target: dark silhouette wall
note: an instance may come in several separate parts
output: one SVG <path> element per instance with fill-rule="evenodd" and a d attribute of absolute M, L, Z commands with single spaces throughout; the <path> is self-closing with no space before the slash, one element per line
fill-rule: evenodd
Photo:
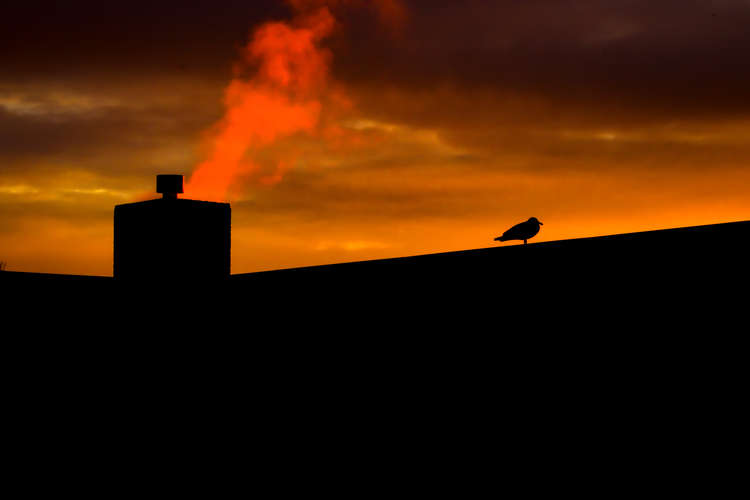
<path fill-rule="evenodd" d="M 114 277 L 119 280 L 154 281 L 165 280 L 194 281 L 225 279 L 230 273 L 231 231 L 231 209 L 229 204 L 182 199 L 171 199 L 163 198 L 148 201 L 116 206 L 114 213 Z"/>

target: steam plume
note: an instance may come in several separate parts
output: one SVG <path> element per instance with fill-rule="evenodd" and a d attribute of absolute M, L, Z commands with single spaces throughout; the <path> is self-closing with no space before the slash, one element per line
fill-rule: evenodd
<path fill-rule="evenodd" d="M 225 115 L 207 134 L 205 159 L 195 168 L 185 188 L 186 196 L 209 200 L 224 200 L 235 192 L 235 181 L 240 177 L 263 185 L 279 182 L 294 162 L 294 155 L 291 151 L 287 158 L 277 159 L 272 173 L 264 175 L 257 161 L 258 152 L 279 140 L 299 133 L 315 134 L 320 125 L 323 107 L 345 107 L 349 101 L 344 92 L 330 82 L 331 53 L 319 44 L 334 31 L 336 21 L 328 7 L 365 5 L 362 0 L 287 0 L 297 13 L 291 22 L 269 22 L 257 28 L 242 54 L 242 60 L 235 65 L 234 77 L 224 92 Z M 401 22 L 404 12 L 398 0 L 380 0 L 366 4 L 375 7 L 380 17 L 390 25 Z"/>

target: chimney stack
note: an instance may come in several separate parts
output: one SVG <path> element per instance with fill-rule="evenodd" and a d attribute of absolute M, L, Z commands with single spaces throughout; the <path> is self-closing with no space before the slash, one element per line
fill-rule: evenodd
<path fill-rule="evenodd" d="M 163 194 L 163 199 L 177 199 L 177 194 L 183 193 L 183 175 L 162 174 L 164 175 L 156 175 L 156 192 Z"/>
<path fill-rule="evenodd" d="M 217 203 L 179 198 L 178 194 L 183 192 L 183 175 L 157 175 L 156 189 L 162 198 L 116 206 L 114 212 L 114 253 L 113 272 L 116 279 L 122 281 L 178 281 L 189 282 L 222 280 L 230 275 L 231 242 L 231 209 L 229 203 Z"/>

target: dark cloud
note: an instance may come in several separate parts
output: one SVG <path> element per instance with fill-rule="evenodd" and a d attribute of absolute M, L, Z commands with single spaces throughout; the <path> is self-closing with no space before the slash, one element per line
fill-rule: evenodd
<path fill-rule="evenodd" d="M 487 88 L 542 96 L 556 102 L 574 103 L 579 106 L 642 107 L 647 113 L 714 114 L 747 113 L 749 104 L 743 93 L 750 83 L 750 66 L 745 63 L 750 46 L 750 4 L 744 1 L 632 0 L 613 2 L 606 0 L 561 1 L 557 0 L 494 1 L 480 0 L 406 1 L 410 16 L 399 36 L 388 36 L 373 19 L 370 9 L 338 9 L 341 29 L 329 43 L 336 53 L 334 71 L 340 79 L 357 85 L 374 82 L 422 90 L 448 83 L 467 89 Z M 238 50 L 246 40 L 251 27 L 263 21 L 289 17 L 289 7 L 282 1 L 264 0 L 251 2 L 235 0 L 218 2 L 146 2 L 108 3 L 85 1 L 59 2 L 17 2 L 5 7 L 0 22 L 0 62 L 4 69 L 1 79 L 66 78 L 95 78 L 105 73 L 133 79 L 158 74 L 197 76 L 224 81 Z"/>
<path fill-rule="evenodd" d="M 750 48 L 750 6 L 747 2 L 633 1 L 620 2 L 598 1 L 567 2 L 553 1 L 495 2 L 468 0 L 460 2 L 411 2 L 414 13 L 402 38 L 373 42 L 371 37 L 357 39 L 357 32 L 350 33 L 357 43 L 343 44 L 337 52 L 337 70 L 344 78 L 361 83 L 376 81 L 383 85 L 394 85 L 422 90 L 448 83 L 467 90 L 484 88 L 540 96 L 553 102 L 591 108 L 601 105 L 628 110 L 636 106 L 644 109 L 643 114 L 709 115 L 748 113 L 748 103 L 743 97 L 750 80 L 750 67 L 745 62 L 745 55 Z"/>
<path fill-rule="evenodd" d="M 37 175 L 60 176 L 71 170 L 80 170 L 105 179 L 108 184 L 126 184 L 139 176 L 150 175 L 156 170 L 185 171 L 193 161 L 199 139 L 207 126 L 218 118 L 221 112 L 220 91 L 197 81 L 189 81 L 187 85 L 164 81 L 162 87 L 124 87 L 113 84 L 103 90 L 100 86 L 73 89 L 38 83 L 33 87 L 0 87 L 0 177 L 7 182 L 21 178 L 32 179 Z"/>
<path fill-rule="evenodd" d="M 0 61 L 5 69 L 14 69 L 28 76 L 76 74 L 95 75 L 100 72 L 113 73 L 125 76 L 134 71 L 141 73 L 190 73 L 225 70 L 236 54 L 236 49 L 243 44 L 251 26 L 273 18 L 283 19 L 289 12 L 282 2 L 269 0 L 206 2 L 194 0 L 157 2 L 138 0 L 123 2 L 107 2 L 84 0 L 73 0 L 64 2 L 33 1 L 12 3 L 3 6 L 3 14 L 0 18 Z"/>

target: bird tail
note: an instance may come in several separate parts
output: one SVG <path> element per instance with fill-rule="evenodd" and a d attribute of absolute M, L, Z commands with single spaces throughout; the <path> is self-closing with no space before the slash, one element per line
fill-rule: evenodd
<path fill-rule="evenodd" d="M 503 242 L 507 240 L 502 236 L 499 237 L 497 237 L 493 240 L 496 241 L 498 241 Z"/>

